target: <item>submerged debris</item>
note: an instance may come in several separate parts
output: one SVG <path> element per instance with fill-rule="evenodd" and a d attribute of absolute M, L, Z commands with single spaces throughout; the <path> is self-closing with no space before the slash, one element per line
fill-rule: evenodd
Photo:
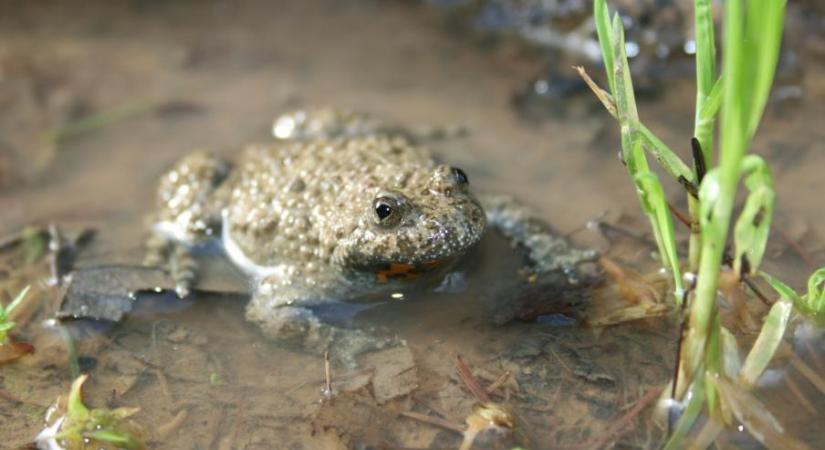
<path fill-rule="evenodd" d="M 499 326 L 515 320 L 533 321 L 545 316 L 555 314 L 569 315 L 574 318 L 578 318 L 589 302 L 594 289 L 601 280 L 600 274 L 580 272 L 580 279 L 575 283 L 571 283 L 567 275 L 562 271 L 551 271 L 529 277 L 526 281 L 522 278 L 518 277 L 502 287 L 487 299 L 491 307 L 491 321 Z"/>
<path fill-rule="evenodd" d="M 667 277 L 660 272 L 641 274 L 627 267 L 623 267 L 608 258 L 603 257 L 599 260 L 600 265 L 610 277 L 612 282 L 606 284 L 596 291 L 587 311 L 586 325 L 593 327 L 599 327 L 641 319 L 663 316 L 671 311 L 671 304 L 665 301 L 667 288 Z"/>
<path fill-rule="evenodd" d="M 57 318 L 89 318 L 97 320 L 119 321 L 131 310 L 137 293 L 143 291 L 159 291 L 174 289 L 174 282 L 163 270 L 137 266 L 106 266 L 104 267 L 80 269 L 70 274 Z"/>

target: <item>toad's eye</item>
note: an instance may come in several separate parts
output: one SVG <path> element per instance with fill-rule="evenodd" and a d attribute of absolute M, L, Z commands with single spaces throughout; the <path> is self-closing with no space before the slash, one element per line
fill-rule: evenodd
<path fill-rule="evenodd" d="M 450 169 L 455 179 L 458 184 L 465 185 L 469 183 L 469 182 L 468 178 L 466 174 L 463 170 L 459 168 L 454 167 Z"/>
<path fill-rule="evenodd" d="M 395 198 L 387 196 L 379 196 L 374 200 L 373 205 L 378 224 L 384 226 L 391 226 L 395 225 L 400 221 L 401 215 L 401 206 L 398 200 Z"/>

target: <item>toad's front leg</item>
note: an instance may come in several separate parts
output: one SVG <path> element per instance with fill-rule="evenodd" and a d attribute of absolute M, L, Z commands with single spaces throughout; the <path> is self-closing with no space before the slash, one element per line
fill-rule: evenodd
<path fill-rule="evenodd" d="M 514 244 L 525 248 L 531 263 L 532 270 L 538 274 L 562 270 L 567 274 L 568 280 L 572 283 L 577 282 L 579 277 L 578 264 L 595 260 L 598 255 L 597 251 L 577 249 L 570 246 L 567 240 L 542 219 L 533 213 L 533 209 L 508 196 L 487 195 L 479 198 L 486 212 L 488 224 L 502 234 Z"/>

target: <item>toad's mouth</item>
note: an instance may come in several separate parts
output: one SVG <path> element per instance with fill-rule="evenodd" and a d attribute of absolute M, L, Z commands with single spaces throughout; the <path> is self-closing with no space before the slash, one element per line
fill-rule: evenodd
<path fill-rule="evenodd" d="M 418 278 L 439 268 L 445 265 L 446 259 L 440 259 L 416 264 L 404 263 L 387 263 L 373 268 L 376 278 L 378 282 L 388 282 L 392 280 L 406 280 Z"/>

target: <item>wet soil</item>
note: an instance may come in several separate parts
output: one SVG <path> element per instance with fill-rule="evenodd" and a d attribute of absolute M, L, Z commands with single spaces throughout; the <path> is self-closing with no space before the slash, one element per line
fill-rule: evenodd
<path fill-rule="evenodd" d="M 577 244 L 612 251 L 617 258 L 642 270 L 656 266 L 647 247 L 635 244 L 616 250 L 605 238 L 583 226 L 594 217 L 628 226 L 639 235 L 646 233 L 632 186 L 616 155 L 619 143 L 615 125 L 589 96 L 566 98 L 563 113 L 528 122 L 512 105 L 513 95 L 547 63 L 522 44 L 506 42 L 491 46 L 449 31 L 443 13 L 419 3 L 315 1 L 249 2 L 3 2 L 0 6 L 0 237 L 30 225 L 57 223 L 66 229 L 95 228 L 98 235 L 77 260 L 77 266 L 139 263 L 156 178 L 181 155 L 202 147 L 230 156 L 248 142 L 266 140 L 272 119 L 280 112 L 305 106 L 334 105 L 379 114 L 409 124 L 463 124 L 470 130 L 468 137 L 438 145 L 442 157 L 467 171 L 476 190 L 509 193 L 527 202 Z M 425 293 L 381 304 L 358 315 L 354 323 L 387 328 L 407 342 L 408 353 L 366 355 L 357 371 L 332 365 L 334 400 L 323 403 L 324 358 L 300 353 L 270 342 L 242 318 L 246 295 L 201 295 L 183 302 L 165 294 L 143 297 L 125 322 L 103 329 L 87 322 L 72 322 L 82 369 L 93 375 L 86 388 L 88 403 L 98 406 L 140 406 L 136 419 L 149 430 L 151 448 L 456 448 L 461 434 L 399 415 L 406 410 L 436 416 L 461 426 L 476 400 L 456 374 L 456 355 L 460 354 L 485 386 L 509 370 L 513 377 L 492 397 L 513 409 L 530 448 L 577 448 L 595 442 L 638 400 L 670 379 L 679 324 L 665 316 L 597 330 L 540 322 L 493 325 L 486 314 L 485 295 L 512 279 L 519 257 L 494 239 L 483 244 L 480 266 L 471 271 L 463 293 Z M 778 191 L 777 234 L 766 268 L 800 287 L 808 273 L 825 262 L 820 198 L 825 130 L 816 124 L 825 113 L 822 52 L 809 41 L 799 51 L 804 76 L 795 81 L 805 95 L 772 103 L 753 148 L 773 166 Z M 69 387 L 71 378 L 64 345 L 55 330 L 35 318 L 20 332 L 38 351 L 0 372 L 0 448 L 22 448 L 42 429 L 45 408 Z M 687 156 L 692 120 L 693 84 L 675 79 L 656 98 L 640 103 L 641 116 L 660 137 Z M 663 425 L 644 418 L 618 438 L 617 448 L 653 448 L 665 434 Z M 812 442 L 822 442 L 822 431 L 813 426 L 825 400 L 812 395 L 811 408 L 794 408 L 788 427 Z M 45 311 L 53 310 L 57 289 L 38 283 L 34 292 Z M 794 401 L 781 381 L 764 394 L 779 407 Z M 64 125 L 100 113 L 104 123 L 86 130 Z M 675 205 L 683 205 L 683 196 L 675 183 L 668 187 Z M 822 342 L 812 342 L 809 362 L 822 353 Z M 18 265 L 3 267 L 4 283 Z M 796 380 L 803 392 L 812 389 L 803 378 Z"/>

